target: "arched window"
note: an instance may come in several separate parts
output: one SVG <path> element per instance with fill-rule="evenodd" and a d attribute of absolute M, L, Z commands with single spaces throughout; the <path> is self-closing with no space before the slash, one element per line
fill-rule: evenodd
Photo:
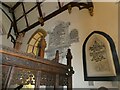
<path fill-rule="evenodd" d="M 43 29 L 38 29 L 31 37 L 28 42 L 27 53 L 32 53 L 30 54 L 38 55 L 38 46 L 39 42 L 41 39 L 41 37 L 45 37 L 47 34 L 45 30 Z"/>

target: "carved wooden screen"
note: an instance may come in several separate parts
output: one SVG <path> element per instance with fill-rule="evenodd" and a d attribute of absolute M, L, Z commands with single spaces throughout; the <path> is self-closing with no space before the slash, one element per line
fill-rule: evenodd
<path fill-rule="evenodd" d="M 2 54 L 2 59 L 0 58 L 1 62 L 2 61 L 1 65 L 2 69 L 2 76 L 0 76 L 0 79 L 2 79 L 2 90 L 11 89 L 20 90 L 20 88 L 29 88 L 34 89 L 35 87 L 35 90 L 39 88 L 41 88 L 41 86 L 47 86 L 45 87 L 49 90 L 51 87 L 55 89 L 62 88 L 65 86 L 70 90 L 72 89 L 72 74 L 74 74 L 73 67 L 71 66 L 71 62 L 72 56 L 69 48 L 66 57 L 67 61 L 67 65 L 65 65 L 55 62 L 53 62 L 47 59 L 42 59 L 38 57 L 36 57 L 36 58 L 27 53 L 23 52 L 19 52 L 14 49 L 8 47 L 2 46 L 2 50 L 0 50 L 0 54 Z"/>

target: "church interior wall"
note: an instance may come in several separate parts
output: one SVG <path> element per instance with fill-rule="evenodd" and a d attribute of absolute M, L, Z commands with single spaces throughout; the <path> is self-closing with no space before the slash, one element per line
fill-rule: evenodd
<path fill-rule="evenodd" d="M 24 37 L 23 42 L 21 47 L 21 51 L 22 51 L 26 52 L 27 48 L 27 43 L 32 34 L 39 28 L 42 28 L 48 32 L 53 30 L 53 29 L 57 23 L 61 21 L 66 22 L 70 22 L 70 25 L 69 30 L 76 28 L 78 30 L 79 34 L 79 42 L 74 43 L 73 42 L 69 48 L 71 48 L 73 57 L 72 61 L 72 65 L 74 69 L 75 73 L 73 76 L 73 88 L 97 88 L 102 86 L 109 87 L 116 87 L 118 86 L 114 86 L 112 81 L 92 81 L 93 85 L 89 85 L 90 82 L 86 81 L 84 81 L 83 66 L 82 48 L 84 41 L 89 34 L 93 31 L 102 31 L 110 35 L 114 42 L 116 47 L 117 53 L 118 51 L 118 8 L 117 4 L 114 3 L 116 2 L 109 3 L 111 2 L 104 3 L 106 2 L 94 2 L 94 16 L 90 16 L 88 10 L 86 9 L 79 11 L 79 9 L 77 8 L 72 8 L 72 12 L 70 15 L 67 10 L 56 16 L 52 18 L 44 23 L 44 26 L 41 27 L 40 25 L 27 32 Z M 3 25 L 6 31 L 7 34 L 9 29 L 10 25 L 10 22 L 7 20 L 5 15 L 2 15 L 2 17 Z M 6 46 L 12 47 L 13 45 L 10 41 L 10 39 L 7 39 L 7 35 L 8 34 L 2 36 L 2 44 Z M 48 42 L 49 37 L 47 35 L 46 40 Z M 35 14 L 34 12 L 32 16 L 36 15 Z M 33 18 L 31 17 L 31 19 L 35 19 Z M 5 11 L 7 11 L 6 9 Z M 24 22 L 23 20 L 22 22 Z"/>

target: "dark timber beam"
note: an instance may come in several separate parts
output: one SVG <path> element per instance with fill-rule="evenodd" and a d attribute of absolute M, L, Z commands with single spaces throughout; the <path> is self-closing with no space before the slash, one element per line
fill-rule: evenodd
<path fill-rule="evenodd" d="M 71 7 L 75 7 L 75 6 L 79 7 L 81 5 L 86 7 L 87 9 L 87 5 L 84 3 L 71 2 L 61 8 L 50 14 L 44 18 L 44 21 L 46 21 L 55 16 L 68 9 L 68 5 L 71 5 Z"/>
<path fill-rule="evenodd" d="M 12 13 L 13 19 L 13 26 L 15 34 L 16 35 L 18 35 L 18 28 L 17 27 L 15 15 L 13 11 L 10 13 Z"/>
<path fill-rule="evenodd" d="M 29 26 L 27 18 L 25 12 L 25 8 L 23 3 L 22 2 L 22 6 L 24 14 L 27 27 Z"/>
<path fill-rule="evenodd" d="M 43 17 L 41 7 L 40 6 L 40 2 L 37 2 L 37 4 L 39 15 L 41 17 Z"/>
<path fill-rule="evenodd" d="M 18 2 L 10 9 L 14 10 L 23 2 Z"/>
<path fill-rule="evenodd" d="M 9 9 L 11 8 L 6 4 L 2 2 L 3 3 L 1 4 Z"/>
<path fill-rule="evenodd" d="M 0 8 L 2 11 L 7 17 L 11 22 L 12 24 L 13 21 L 12 20 L 6 12 L 1 8 Z"/>
<path fill-rule="evenodd" d="M 27 14 L 37 7 L 37 5 L 35 5 L 35 6 L 25 13 L 26 14 Z M 23 16 L 24 18 L 24 15 L 23 15 L 16 20 L 16 21 L 20 20 Z"/>
<path fill-rule="evenodd" d="M 71 2 L 66 5 L 62 7 L 54 12 L 43 18 L 44 22 L 55 16 L 64 11 L 68 9 L 68 5 L 71 5 L 71 7 L 75 7 L 75 6 L 79 8 L 80 10 L 83 9 L 88 9 L 93 6 L 89 5 L 91 4 L 90 2 L 88 6 L 88 3 L 86 3 L 78 2 L 80 3 L 76 2 Z M 27 28 L 26 28 L 20 32 L 18 33 L 26 32 L 35 27 L 37 27 L 35 26 L 42 24 L 38 21 L 36 22 Z M 81 6 L 82 6 L 82 7 L 81 8 Z"/>
<path fill-rule="evenodd" d="M 41 2 L 37 2 L 37 6 L 39 14 L 40 18 L 39 16 L 39 21 L 42 27 L 44 25 L 43 14 L 42 16 L 42 11 L 40 6 Z"/>

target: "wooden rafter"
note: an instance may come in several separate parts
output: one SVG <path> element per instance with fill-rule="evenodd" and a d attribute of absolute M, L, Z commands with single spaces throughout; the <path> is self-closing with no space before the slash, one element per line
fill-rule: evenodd
<path fill-rule="evenodd" d="M 23 2 L 21 1 L 22 2 L 18 2 L 10 9 L 14 10 Z"/>
<path fill-rule="evenodd" d="M 16 35 L 18 35 L 18 30 L 16 20 L 15 14 L 12 10 L 11 14 L 12 12 L 13 20 L 13 26 L 15 34 Z"/>
<path fill-rule="evenodd" d="M 43 17 L 41 7 L 40 6 L 41 2 L 37 2 L 37 4 L 39 15 L 41 17 Z"/>
<path fill-rule="evenodd" d="M 30 11 L 24 12 L 26 13 L 24 14 L 15 21 L 17 21 L 21 19 L 23 17 L 25 16 L 23 15 L 27 14 L 37 7 L 37 5 L 34 6 L 34 7 L 29 10 Z"/>
<path fill-rule="evenodd" d="M 26 14 L 25 13 L 25 8 L 23 3 L 22 2 L 23 14 L 25 17 L 25 19 L 27 27 L 29 26 Z"/>
<path fill-rule="evenodd" d="M 59 9 L 44 17 L 43 16 L 43 15 L 40 4 L 44 2 L 44 0 L 42 2 L 36 1 L 36 5 L 30 9 L 30 10 L 26 12 L 24 6 L 23 2 L 17 2 L 11 9 L 13 12 L 12 13 L 13 17 L 13 21 L 15 33 L 21 33 L 26 32 L 35 27 L 41 24 L 41 27 L 44 23 L 44 22 L 59 14 L 64 11 L 67 10 L 69 5 L 70 5 L 72 9 L 72 7 L 77 7 L 80 9 L 78 10 L 84 9 L 88 9 L 91 14 L 93 7 L 93 3 L 88 1 L 87 3 L 83 2 L 71 2 L 67 4 L 62 7 L 59 0 L 58 1 L 58 3 Z M 28 22 L 26 15 L 34 9 L 36 8 L 37 6 L 40 18 L 42 18 L 43 22 L 42 22 L 39 20 L 31 25 L 29 27 Z M 25 17 L 26 22 L 27 26 L 27 27 L 19 32 L 18 31 L 17 27 L 16 22 L 22 18 L 23 17 Z M 22 6 L 24 14 L 16 20 L 15 15 L 14 16 L 14 11 L 21 3 L 22 5 Z M 6 7 L 10 7 L 8 6 L 4 4 Z M 92 17 L 92 14 L 91 15 Z"/>
<path fill-rule="evenodd" d="M 14 12 L 14 9 L 22 2 L 18 2 L 12 7 L 9 6 L 3 2 L 2 1 L 2 5 L 8 8 L 10 13 L 12 14 L 13 20 L 9 17 L 7 13 L 2 9 L 2 10 L 11 22 L 12 27 L 13 26 L 15 34 L 17 35 L 18 34 L 17 23 L 16 25 L 16 20 Z M 11 31 L 10 29 L 9 31 Z"/>
<path fill-rule="evenodd" d="M 11 8 L 6 4 L 3 2 L 2 1 L 2 5 L 8 8 L 9 9 Z"/>
<path fill-rule="evenodd" d="M 79 3 L 77 2 L 71 2 L 62 7 L 50 14 L 45 17 L 43 17 L 44 22 L 59 14 L 64 11 L 68 9 L 68 5 L 71 5 L 71 7 L 77 7 L 81 10 L 82 9 L 89 9 L 91 6 L 93 8 L 92 2 L 86 3 L 88 4 L 80 2 Z M 19 33 L 26 32 L 35 27 L 37 27 L 35 26 L 42 24 L 38 21 L 34 23 L 28 27 L 19 32 Z M 81 6 L 82 6 L 82 7 L 81 8 Z"/>
<path fill-rule="evenodd" d="M 40 7 L 41 2 L 37 2 L 37 6 L 39 14 L 40 18 L 39 16 L 39 21 L 42 27 L 44 25 L 43 14 L 42 15 L 41 5 Z"/>
<path fill-rule="evenodd" d="M 0 8 L 2 11 L 7 17 L 11 22 L 12 24 L 13 22 L 12 20 L 7 13 L 1 8 Z"/>

